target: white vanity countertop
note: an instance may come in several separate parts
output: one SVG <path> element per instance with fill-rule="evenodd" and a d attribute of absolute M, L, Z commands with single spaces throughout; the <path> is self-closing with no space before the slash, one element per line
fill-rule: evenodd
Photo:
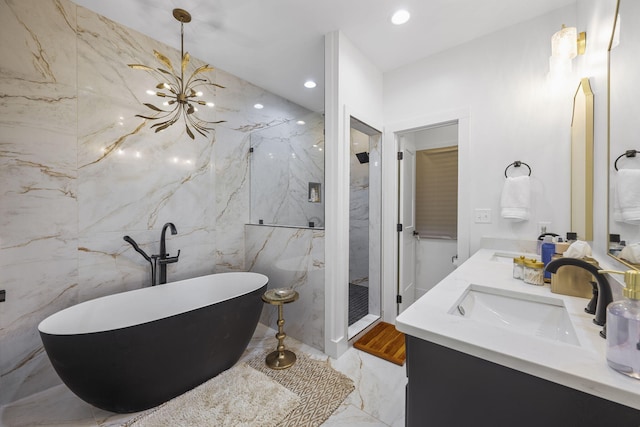
<path fill-rule="evenodd" d="M 551 293 L 549 286 L 534 286 L 512 278 L 512 263 L 495 261 L 494 254 L 502 252 L 494 249 L 481 249 L 442 281 L 397 317 L 396 326 L 398 330 L 412 336 L 428 341 L 609 400 L 640 409 L 640 381 L 625 376 L 608 367 L 606 360 L 606 341 L 598 335 L 602 328 L 591 322 L 594 316 L 584 312 L 588 299 Z M 449 310 L 456 304 L 470 284 L 556 298 L 563 301 L 572 321 L 580 346 L 560 342 L 510 331 L 497 326 L 491 326 L 466 318 L 449 314 Z"/>

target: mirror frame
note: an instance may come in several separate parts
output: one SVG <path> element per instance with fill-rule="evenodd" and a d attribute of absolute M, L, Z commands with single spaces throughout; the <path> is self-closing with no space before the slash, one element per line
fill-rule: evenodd
<path fill-rule="evenodd" d="M 593 241 L 593 191 L 594 113 L 594 105 L 593 94 L 588 78 L 582 78 L 574 96 L 573 111 L 571 126 L 571 230 L 577 233 L 580 240 Z"/>
<path fill-rule="evenodd" d="M 611 37 L 609 41 L 607 61 L 607 96 L 607 150 L 608 154 L 607 159 L 607 224 L 606 248 L 610 247 L 611 217 L 611 200 L 612 200 L 610 192 L 611 178 L 611 92 L 611 52 L 614 46 L 615 31 L 618 24 L 618 20 L 620 8 L 620 0 L 617 0 Z M 607 254 L 612 258 L 629 268 L 640 271 L 640 266 L 631 263 L 612 254 L 607 249 Z"/>

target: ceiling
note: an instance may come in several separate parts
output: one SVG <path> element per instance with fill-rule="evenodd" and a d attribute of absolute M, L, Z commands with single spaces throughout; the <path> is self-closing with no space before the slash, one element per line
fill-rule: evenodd
<path fill-rule="evenodd" d="M 386 72 L 479 37 L 568 5 L 575 4 L 576 0 L 111 0 L 73 0 L 74 2 L 175 48 L 180 49 L 180 24 L 172 17 L 172 10 L 177 7 L 189 11 L 193 19 L 184 29 L 185 51 L 247 81 L 315 111 L 324 111 L 324 34 L 338 29 L 382 71 Z M 391 25 L 390 16 L 398 8 L 407 9 L 411 14 L 410 22 L 401 26 Z M 308 79 L 316 80 L 318 87 L 308 90 L 302 84 Z"/>

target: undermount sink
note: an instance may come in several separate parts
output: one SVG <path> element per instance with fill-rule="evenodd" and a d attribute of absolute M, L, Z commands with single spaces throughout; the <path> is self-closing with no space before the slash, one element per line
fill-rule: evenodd
<path fill-rule="evenodd" d="M 452 315 L 463 317 L 485 324 L 505 328 L 510 331 L 544 338 L 578 346 L 580 345 L 568 313 L 562 300 L 554 298 L 496 289 L 479 285 L 471 284 L 465 291 L 459 300 L 451 308 L 448 313 Z"/>

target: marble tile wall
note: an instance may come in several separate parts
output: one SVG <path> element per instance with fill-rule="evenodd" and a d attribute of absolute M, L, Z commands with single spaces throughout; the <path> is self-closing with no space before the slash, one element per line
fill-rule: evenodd
<path fill-rule="evenodd" d="M 48 315 L 77 302 L 148 285 L 150 280 L 149 264 L 121 238 L 129 234 L 148 254 L 157 253 L 162 225 L 170 221 L 176 225 L 179 234 L 167 237 L 167 249 L 172 256 L 181 250 L 179 263 L 168 265 L 169 282 L 215 272 L 245 270 L 244 224 L 249 221 L 249 161 L 250 132 L 302 117 L 309 111 L 219 69 L 210 78 L 227 88 L 205 93 L 217 106 L 206 116 L 211 120 L 226 120 L 212 135 L 191 140 L 179 124 L 157 134 L 137 114 L 149 114 L 142 102 L 154 102 L 145 92 L 157 83 L 143 71 L 130 69 L 126 63 L 157 64 L 152 52 L 156 49 L 178 64 L 180 52 L 65 0 L 0 0 L 1 69 L 0 78 L 0 273 L 0 289 L 7 289 L 7 301 L 0 304 L 0 405 L 42 390 L 60 382 L 44 354 L 36 325 Z M 266 107 L 262 110 L 253 109 L 257 99 Z M 203 63 L 193 59 L 194 67 Z"/>
<path fill-rule="evenodd" d="M 369 152 L 369 136 L 351 127 L 350 134 L 351 147 L 350 158 L 350 183 L 349 240 L 349 283 L 368 285 L 369 267 L 369 180 L 369 163 L 360 163 L 355 153 Z"/>
<path fill-rule="evenodd" d="M 324 230 L 258 225 L 246 225 L 245 229 L 247 270 L 264 274 L 270 278 L 268 288 L 286 288 L 295 289 L 299 294 L 298 300 L 284 306 L 285 333 L 319 350 L 324 350 Z M 265 304 L 260 322 L 277 329 L 277 307 Z"/>
<path fill-rule="evenodd" d="M 324 116 L 319 113 L 310 113 L 293 121 L 251 132 L 251 146 L 253 150 L 251 157 L 251 224 L 258 224 L 261 219 L 264 224 L 298 226 L 308 226 L 309 222 L 313 222 L 315 227 L 324 227 Z M 320 190 L 317 201 L 309 198 L 309 183 L 320 183 Z"/>

